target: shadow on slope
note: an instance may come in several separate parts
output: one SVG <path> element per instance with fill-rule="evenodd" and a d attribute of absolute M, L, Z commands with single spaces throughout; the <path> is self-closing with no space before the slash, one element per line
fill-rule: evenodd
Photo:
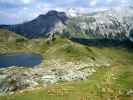
<path fill-rule="evenodd" d="M 129 40 L 122 40 L 124 41 L 121 40 L 111 39 L 99 38 L 95 39 L 91 39 L 77 38 L 71 38 L 70 40 L 74 42 L 79 43 L 85 45 L 91 46 L 95 46 L 100 48 L 105 47 L 122 47 L 126 48 L 131 49 L 133 48 L 133 42 L 132 42 Z"/>

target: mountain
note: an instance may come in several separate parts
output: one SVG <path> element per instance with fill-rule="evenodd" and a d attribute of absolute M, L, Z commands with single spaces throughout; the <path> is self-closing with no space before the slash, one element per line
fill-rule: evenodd
<path fill-rule="evenodd" d="M 0 28 L 5 28 L 9 30 L 20 34 L 29 38 L 34 38 L 42 36 L 46 36 L 50 33 L 54 33 L 58 32 L 68 36 L 68 35 L 72 37 L 84 37 L 84 38 L 88 37 L 88 38 L 92 37 L 101 38 L 116 39 L 123 40 L 128 39 L 133 40 L 133 7 L 116 7 L 118 8 L 113 8 L 108 10 L 90 13 L 81 13 L 74 9 L 69 9 L 68 11 L 64 12 L 50 11 L 45 15 L 41 15 L 39 16 L 35 19 L 31 21 L 16 25 L 1 25 Z"/>
<path fill-rule="evenodd" d="M 71 18 L 68 23 L 70 33 L 75 32 L 73 33 L 79 33 L 77 34 L 76 35 L 80 36 L 81 36 L 81 33 L 86 37 L 91 35 L 97 37 L 116 39 L 120 39 L 120 40 L 129 38 L 128 39 L 132 40 L 133 28 L 133 9 L 132 7 L 120 8 L 122 7 L 117 8 L 113 8 L 109 10 L 98 12 L 91 13 L 85 14 L 84 15 Z M 75 34 L 74 35 L 72 36 L 75 36 Z"/>
<path fill-rule="evenodd" d="M 1 25 L 0 27 L 3 28 L 7 29 L 14 32 L 18 33 L 29 38 L 33 38 L 41 36 L 43 36 L 47 35 L 47 33 L 58 30 L 59 29 L 63 27 L 61 26 L 64 26 L 68 18 L 67 17 L 65 13 L 63 12 L 59 12 L 52 10 L 54 11 L 50 11 L 45 15 L 40 15 L 35 19 L 31 21 L 20 24 L 14 25 Z"/>

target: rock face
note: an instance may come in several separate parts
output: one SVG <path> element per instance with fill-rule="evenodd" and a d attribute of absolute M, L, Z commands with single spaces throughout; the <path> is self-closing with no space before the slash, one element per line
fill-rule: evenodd
<path fill-rule="evenodd" d="M 81 33 L 83 33 L 87 35 L 92 35 L 97 37 L 101 37 L 115 39 L 119 39 L 121 40 L 129 38 L 130 40 L 132 39 L 133 29 L 133 8 L 131 7 L 126 7 L 124 8 L 115 8 L 101 12 L 97 12 L 84 15 L 79 17 L 73 18 L 68 23 L 70 27 L 69 28 L 76 33 L 76 32 Z"/>
<path fill-rule="evenodd" d="M 22 90 L 28 87 L 31 88 L 29 87 L 34 87 L 34 86 L 38 85 L 38 83 L 34 81 L 33 80 L 30 75 L 31 74 L 25 73 L 7 73 L 5 74 L 6 73 L 2 74 L 4 75 L 3 79 L 1 79 L 0 86 L 0 92 L 5 93 L 16 91 L 18 90 Z M 3 75 L 0 75 L 1 78 L 2 76 Z"/>
<path fill-rule="evenodd" d="M 4 25 L 0 26 L 1 28 L 5 28 L 10 30 L 11 31 L 18 33 L 29 38 L 33 38 L 41 36 L 46 36 L 47 34 L 47 33 L 59 30 L 61 30 L 65 24 L 68 18 L 67 17 L 65 13 L 64 12 L 50 11 L 45 15 L 41 15 L 39 16 L 35 19 L 31 21 L 23 23 L 24 24 L 12 25 Z"/>
<path fill-rule="evenodd" d="M 31 72 L 17 72 L 15 73 L 9 72 L 1 74 L 0 75 L 0 96 L 2 92 L 3 93 L 8 93 L 17 91 L 27 89 L 33 89 L 40 84 L 39 82 L 41 82 L 41 84 L 45 86 L 56 83 L 56 82 L 60 81 L 64 81 L 83 80 L 87 79 L 87 77 L 93 73 L 95 73 L 92 70 L 88 69 L 86 70 L 87 72 L 79 70 L 75 70 L 69 69 L 70 70 L 60 69 L 53 69 L 47 70 L 49 69 L 45 70 L 44 68 L 34 68 L 36 69 L 32 69 Z"/>

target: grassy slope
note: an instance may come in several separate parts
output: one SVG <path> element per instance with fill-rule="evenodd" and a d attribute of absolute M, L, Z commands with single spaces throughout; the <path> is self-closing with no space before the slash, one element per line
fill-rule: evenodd
<path fill-rule="evenodd" d="M 47 89 L 43 89 L 27 92 L 22 93 L 18 93 L 15 95 L 3 97 L 0 98 L 0 100 L 108 100 L 109 98 L 112 100 L 132 100 L 133 98 L 132 96 L 129 96 L 125 95 L 125 92 L 129 89 L 133 88 L 132 83 L 133 85 L 133 81 L 131 75 L 133 75 L 133 71 L 130 69 L 132 69 L 130 65 L 124 67 L 124 66 L 119 65 L 115 65 L 110 68 L 100 68 L 98 72 L 97 72 L 92 76 L 91 76 L 89 80 L 76 82 L 61 83 L 51 86 L 50 85 Z M 114 80 L 113 77 L 119 78 L 115 80 Z M 124 75 L 125 73 L 129 73 L 129 75 Z M 123 80 L 123 74 L 125 78 Z M 114 74 L 114 76 L 111 75 Z"/>
<path fill-rule="evenodd" d="M 15 95 L 7 96 L 0 97 L 0 100 L 132 100 L 133 96 L 127 96 L 126 93 L 129 89 L 133 89 L 133 82 L 132 78 L 133 74 L 133 61 L 132 63 L 133 58 L 133 54 L 131 50 L 130 51 L 124 48 L 109 48 L 103 47 L 105 48 L 99 48 L 91 46 L 85 46 L 74 43 L 66 39 L 62 39 L 58 38 L 55 42 L 50 45 L 46 44 L 46 40 L 44 39 L 39 39 L 19 41 L 19 43 L 15 41 L 16 42 L 11 43 L 12 47 L 9 47 L 9 42 L 1 42 L 0 45 L 4 45 L 4 48 L 8 48 L 6 49 L 0 50 L 1 53 L 6 52 L 12 52 L 10 51 L 17 52 L 36 52 L 42 54 L 45 58 L 45 63 L 50 60 L 53 59 L 64 59 L 67 61 L 78 61 L 80 60 L 88 62 L 90 61 L 85 59 L 95 57 L 96 61 L 102 61 L 111 60 L 113 63 L 111 67 L 102 67 L 98 68 L 96 73 L 92 75 L 89 79 L 85 81 L 69 82 L 60 82 L 57 84 L 48 87 L 48 88 L 32 91 L 21 93 L 16 93 Z"/>
<path fill-rule="evenodd" d="M 9 53 L 12 49 L 17 50 L 15 49 L 20 49 L 24 46 L 24 42 L 28 40 L 27 39 L 23 37 L 12 32 L 10 32 L 6 30 L 0 29 L 0 53 L 8 52 L 9 50 Z M 20 43 L 21 45 L 22 46 L 19 45 Z"/>

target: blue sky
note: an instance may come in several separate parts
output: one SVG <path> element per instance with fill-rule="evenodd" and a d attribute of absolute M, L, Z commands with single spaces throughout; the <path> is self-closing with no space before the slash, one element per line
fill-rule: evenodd
<path fill-rule="evenodd" d="M 54 10 L 53 9 L 61 11 L 63 10 L 67 10 L 69 8 L 73 8 L 82 9 L 84 11 L 90 11 L 100 9 L 107 9 L 111 7 L 124 6 L 126 6 L 133 5 L 133 0 L 0 0 L 0 24 L 13 24 L 20 23 L 24 21 L 30 20 L 36 17 L 40 14 L 43 14 L 50 10 Z"/>

